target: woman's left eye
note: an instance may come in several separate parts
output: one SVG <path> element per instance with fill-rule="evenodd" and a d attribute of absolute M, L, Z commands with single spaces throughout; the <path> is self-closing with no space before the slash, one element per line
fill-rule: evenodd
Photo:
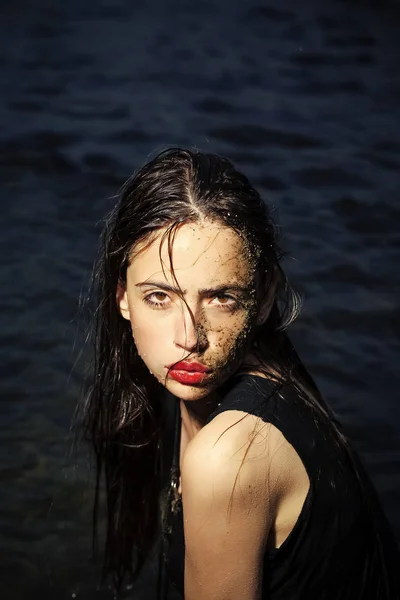
<path fill-rule="evenodd" d="M 225 294 L 220 294 L 222 295 L 214 296 L 212 304 L 214 304 L 214 300 L 218 301 L 215 304 L 218 308 L 231 310 L 237 307 L 238 303 L 236 299 L 236 298 L 233 297 Z"/>

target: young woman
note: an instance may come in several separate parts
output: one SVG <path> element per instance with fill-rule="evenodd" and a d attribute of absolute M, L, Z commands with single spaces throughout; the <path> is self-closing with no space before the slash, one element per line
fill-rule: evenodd
<path fill-rule="evenodd" d="M 160 595 L 164 594 L 166 577 L 173 582 L 186 600 L 242 600 L 351 599 L 392 600 L 399 598 L 398 553 L 375 493 L 340 426 L 299 359 L 285 331 L 298 313 L 299 303 L 282 270 L 275 228 L 260 195 L 227 159 L 191 150 L 170 149 L 157 156 L 125 183 L 118 203 L 105 228 L 102 251 L 96 270 L 97 298 L 93 383 L 85 407 L 85 427 L 97 456 L 98 478 L 104 473 L 108 512 L 105 572 L 112 575 L 118 587 L 127 575 L 135 579 L 153 549 L 161 528 L 163 543 Z M 164 494 L 163 465 L 169 443 L 168 408 L 178 408 L 169 493 Z"/>

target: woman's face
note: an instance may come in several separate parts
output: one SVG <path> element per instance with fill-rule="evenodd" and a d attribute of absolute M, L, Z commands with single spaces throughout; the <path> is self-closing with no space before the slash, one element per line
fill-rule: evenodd
<path fill-rule="evenodd" d="M 148 247 L 133 249 L 133 257 L 127 270 L 126 287 L 118 289 L 118 301 L 122 316 L 131 323 L 133 337 L 139 354 L 150 371 L 172 394 L 186 401 L 204 398 L 225 381 L 238 367 L 246 352 L 256 311 L 256 305 L 253 262 L 246 245 L 236 232 L 220 224 L 206 220 L 201 223 L 182 224 L 176 231 L 172 244 L 172 271 L 167 240 L 160 246 L 164 228 Z"/>

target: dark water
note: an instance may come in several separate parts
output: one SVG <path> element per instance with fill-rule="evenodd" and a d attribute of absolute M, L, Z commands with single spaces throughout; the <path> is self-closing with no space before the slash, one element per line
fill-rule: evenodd
<path fill-rule="evenodd" d="M 171 144 L 193 145 L 229 156 L 251 177 L 270 203 L 285 232 L 284 244 L 294 258 L 286 265 L 305 296 L 304 312 L 292 331 L 299 350 L 344 423 L 367 464 L 398 537 L 400 533 L 400 408 L 398 402 L 399 327 L 400 113 L 400 16 L 398 4 L 303 0 L 236 1 L 120 0 L 99 1 L 17 0 L 0 5 L 2 103 L 0 107 L 1 215 L 1 288 L 0 519 L 0 597 L 6 600 L 32 598 L 110 598 L 108 591 L 96 591 L 97 570 L 90 563 L 90 496 L 85 468 L 75 469 L 69 456 L 69 426 L 82 381 L 82 368 L 73 368 L 81 338 L 77 330 L 77 300 L 87 283 L 99 229 L 96 224 L 110 207 L 120 183 L 154 151 Z M 150 597 L 151 569 L 133 598 Z"/>

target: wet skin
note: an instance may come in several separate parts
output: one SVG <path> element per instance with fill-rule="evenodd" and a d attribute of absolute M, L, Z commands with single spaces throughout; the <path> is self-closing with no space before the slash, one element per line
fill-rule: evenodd
<path fill-rule="evenodd" d="M 118 288 L 118 299 L 121 315 L 131 323 L 133 339 L 139 354 L 149 370 L 172 394 L 186 402 L 207 400 L 217 388 L 235 372 L 246 354 L 256 311 L 254 275 L 254 263 L 245 242 L 235 231 L 220 224 L 205 220 L 200 223 L 183 224 L 178 228 L 172 243 L 172 265 L 169 257 L 167 240 L 160 244 L 164 229 L 148 244 L 133 249 L 131 260 L 127 270 L 126 284 Z M 207 367 L 208 371 L 196 384 L 180 382 L 170 375 L 170 367 L 182 360 L 199 363 Z"/>

